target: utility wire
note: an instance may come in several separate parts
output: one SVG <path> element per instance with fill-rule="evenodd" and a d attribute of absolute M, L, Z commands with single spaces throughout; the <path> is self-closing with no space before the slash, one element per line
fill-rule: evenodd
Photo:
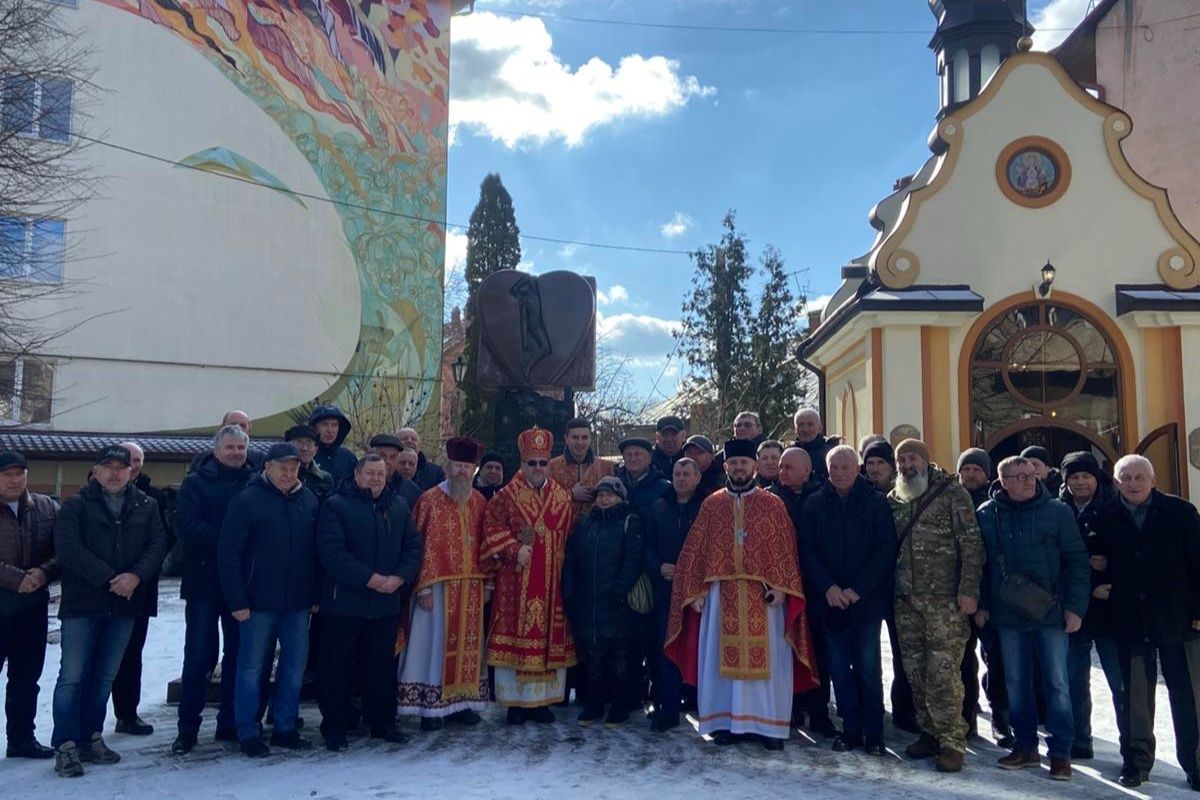
<path fill-rule="evenodd" d="M 914 29 L 890 28 L 811 28 L 713 25 L 686 23 L 670 23 L 639 20 L 591 17 L 557 14 L 528 10 L 487 8 L 480 11 L 508 17 L 536 17 L 542 20 L 631 27 L 699 32 L 798 35 L 895 36 L 923 35 L 928 37 L 931 32 L 928 28 Z M 1139 28 L 1150 28 L 1160 25 L 1200 17 L 1200 12 L 1138 25 Z M 1073 27 L 1039 28 L 1040 32 L 1070 32 L 1077 29 Z M 1125 26 L 1096 26 L 1101 30 L 1119 29 Z"/>
<path fill-rule="evenodd" d="M 212 176 L 235 181 L 271 191 L 367 212 L 409 220 L 414 222 L 435 224 L 447 229 L 469 230 L 469 225 L 396 211 L 290 189 L 279 189 L 242 176 L 209 170 L 197 165 L 189 164 L 132 147 L 70 131 L 58 131 L 81 140 L 176 167 L 191 169 Z M 692 251 L 676 249 L 647 247 L 570 239 L 521 233 L 520 238 L 539 242 L 619 251 L 690 256 Z"/>

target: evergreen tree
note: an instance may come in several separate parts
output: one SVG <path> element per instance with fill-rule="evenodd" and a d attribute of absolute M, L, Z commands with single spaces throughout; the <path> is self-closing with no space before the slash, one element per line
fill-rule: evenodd
<path fill-rule="evenodd" d="M 753 271 L 746 259 L 747 239 L 736 227 L 735 212 L 730 210 L 723 220 L 724 233 L 718 245 L 710 245 L 691 254 L 695 267 L 692 278 L 692 290 L 683 302 L 681 325 L 676 335 L 679 351 L 690 367 L 689 390 L 715 401 L 714 422 L 715 430 L 728 431 L 742 401 L 745 367 L 750 355 L 749 326 L 751 322 L 752 307 L 746 288 Z"/>
<path fill-rule="evenodd" d="M 802 393 L 802 369 L 793 355 L 799 336 L 800 309 L 789 287 L 789 279 L 782 256 L 776 248 L 769 246 L 764 249 L 758 265 L 764 281 L 756 313 L 750 323 L 750 356 L 746 363 L 745 378 L 745 407 L 760 414 L 764 432 L 772 439 L 786 434 Z"/>
<path fill-rule="evenodd" d="M 516 268 L 521 258 L 519 233 L 511 197 L 498 174 L 490 173 L 481 183 L 479 200 L 470 218 L 465 276 L 467 284 L 467 326 L 464 358 L 469 366 L 460 388 L 464 395 L 462 433 L 491 441 L 494 424 L 494 392 L 481 390 L 475 379 L 474 370 L 478 363 L 479 331 L 476 301 L 479 286 L 489 276 L 502 270 Z"/>

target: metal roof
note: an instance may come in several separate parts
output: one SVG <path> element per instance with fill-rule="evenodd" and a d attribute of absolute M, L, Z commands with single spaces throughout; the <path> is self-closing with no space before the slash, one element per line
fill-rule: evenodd
<path fill-rule="evenodd" d="M 82 432 L 66 432 L 29 429 L 0 429 L 0 448 L 19 451 L 29 458 L 55 459 L 68 461 L 89 460 L 105 447 L 132 440 L 142 446 L 148 460 L 187 462 L 196 455 L 213 449 L 213 437 L 208 435 L 184 435 L 153 433 L 133 433 L 125 434 Z M 263 455 L 278 439 L 251 439 L 250 452 Z"/>
<path fill-rule="evenodd" d="M 1125 285 L 1117 284 L 1116 289 L 1116 307 L 1118 316 L 1135 311 L 1184 311 L 1195 312 L 1200 311 L 1200 289 L 1184 290 L 1177 290 L 1162 284 L 1138 285 Z"/>

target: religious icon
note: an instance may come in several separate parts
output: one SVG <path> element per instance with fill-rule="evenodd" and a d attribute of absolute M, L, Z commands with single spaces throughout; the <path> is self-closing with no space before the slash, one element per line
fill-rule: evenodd
<path fill-rule="evenodd" d="M 532 546 L 536 538 L 536 535 L 533 529 L 526 523 L 521 529 L 516 538 L 521 545 L 526 546 Z"/>
<path fill-rule="evenodd" d="M 1044 150 L 1034 147 L 1029 147 L 1016 152 L 1009 160 L 1006 166 L 1006 174 L 1009 185 L 1018 194 L 1026 198 L 1039 198 L 1051 193 L 1057 188 L 1060 177 L 1060 169 L 1052 156 Z"/>

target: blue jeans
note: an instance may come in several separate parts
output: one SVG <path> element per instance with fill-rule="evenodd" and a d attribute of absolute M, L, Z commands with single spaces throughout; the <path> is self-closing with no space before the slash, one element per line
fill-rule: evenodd
<path fill-rule="evenodd" d="M 219 622 L 224 647 L 221 662 L 220 704 L 217 716 L 217 730 L 230 730 L 235 727 L 234 702 L 237 670 L 239 626 L 222 603 L 207 601 L 187 600 L 185 606 L 185 645 L 178 712 L 178 732 L 195 734 L 200 728 L 203 710 L 205 706 L 210 673 L 216 664 L 220 645 L 216 630 Z"/>
<path fill-rule="evenodd" d="M 1068 675 L 1068 635 L 1058 625 L 1029 631 L 998 629 L 1005 669 L 1011 712 L 1011 721 L 1016 741 L 1015 749 L 1025 752 L 1038 752 L 1038 718 L 1034 689 L 1034 658 L 1038 660 L 1046 696 L 1046 715 L 1047 747 L 1050 757 L 1069 759 L 1074 737 L 1074 724 Z"/>
<path fill-rule="evenodd" d="M 53 729 L 51 745 L 56 748 L 66 742 L 73 742 L 80 746 L 87 745 L 94 733 L 102 733 L 112 684 L 118 670 L 135 622 L 134 617 L 69 617 L 61 620 L 61 653 L 60 670 L 53 696 Z"/>
<path fill-rule="evenodd" d="M 884 712 L 880 638 L 882 621 L 872 623 L 858 624 L 842 630 L 832 630 L 827 626 L 823 630 L 838 713 L 842 720 L 844 734 L 848 736 L 863 736 L 870 741 L 882 741 Z"/>
<path fill-rule="evenodd" d="M 1097 650 L 1103 671 L 1111 693 L 1119 731 L 1124 742 L 1125 704 L 1125 695 L 1117 644 L 1114 639 L 1102 637 L 1082 639 L 1072 635 L 1068 649 L 1068 673 L 1075 731 L 1074 745 L 1088 749 L 1094 748 L 1091 725 L 1092 704 L 1090 681 L 1092 661 L 1091 654 L 1093 641 Z"/>
<path fill-rule="evenodd" d="M 276 641 L 281 645 L 272 704 L 275 733 L 285 733 L 295 729 L 299 706 L 299 698 L 308 651 L 309 611 L 274 612 L 251 609 L 250 618 L 240 623 L 235 704 L 235 714 L 238 740 L 243 741 L 261 736 L 259 721 L 261 680 L 265 666 L 274 653 Z"/>

